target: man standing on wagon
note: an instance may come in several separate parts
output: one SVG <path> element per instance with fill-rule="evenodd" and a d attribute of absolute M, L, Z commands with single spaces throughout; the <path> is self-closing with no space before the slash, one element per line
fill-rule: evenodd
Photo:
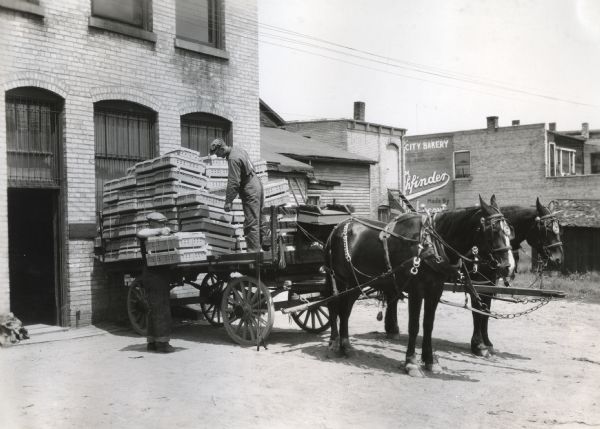
<path fill-rule="evenodd" d="M 246 151 L 236 146 L 228 146 L 222 139 L 217 138 L 210 144 L 210 153 L 215 154 L 219 157 L 227 159 L 228 163 L 228 178 L 224 211 L 229 212 L 232 208 L 232 204 L 238 193 L 242 202 L 244 217 L 244 233 L 246 240 L 248 252 L 258 252 L 261 248 L 261 231 L 265 250 L 267 246 L 266 239 L 268 234 L 266 222 L 262 220 L 262 210 L 264 203 L 264 193 L 262 184 Z"/>

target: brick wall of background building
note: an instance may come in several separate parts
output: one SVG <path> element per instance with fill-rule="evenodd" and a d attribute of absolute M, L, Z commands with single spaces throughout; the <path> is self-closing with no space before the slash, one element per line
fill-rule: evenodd
<path fill-rule="evenodd" d="M 342 120 L 340 121 L 332 121 L 298 122 L 287 123 L 285 129 L 288 131 L 300 134 L 304 136 L 309 136 L 315 139 L 343 149 L 347 151 L 347 121 Z"/>
<path fill-rule="evenodd" d="M 244 147 L 255 160 L 260 157 L 258 83 L 257 9 L 255 0 L 229 0 L 225 2 L 225 49 L 230 57 L 225 60 L 175 48 L 175 0 L 153 1 L 153 31 L 157 37 L 156 43 L 89 27 L 91 0 L 40 0 L 44 19 L 0 8 L 0 45 L 3 57 L 0 63 L 0 83 L 2 90 L 0 117 L 5 118 L 4 91 L 23 86 L 34 86 L 55 92 L 65 99 L 64 151 L 66 179 L 66 217 L 64 224 L 95 223 L 95 200 L 93 103 L 100 100 L 115 99 L 137 102 L 157 112 L 158 143 L 161 154 L 180 146 L 180 115 L 192 112 L 205 112 L 225 117 L 232 122 L 233 143 Z M 66 239 L 66 273 L 71 325 L 75 323 L 77 313 L 81 324 L 92 321 L 92 309 L 98 314 L 108 314 L 114 295 L 106 284 L 104 274 L 94 267 L 91 240 L 70 240 Z M 6 174 L 0 174 L 0 312 L 6 312 L 9 292 L 7 235 Z M 0 165 L 6 166 L 6 126 L 3 118 L 0 122 Z"/>
<path fill-rule="evenodd" d="M 537 197 L 545 204 L 554 199 L 569 198 L 600 199 L 600 175 L 588 175 L 557 177 L 546 177 L 546 154 L 545 150 L 546 138 L 545 123 L 510 127 L 501 127 L 494 130 L 477 130 L 454 133 L 454 151 L 471 150 L 471 177 L 467 179 L 458 179 L 454 180 L 456 207 L 463 207 L 476 204 L 478 193 L 488 200 L 493 192 L 501 205 L 516 204 L 530 206 L 534 204 Z"/>

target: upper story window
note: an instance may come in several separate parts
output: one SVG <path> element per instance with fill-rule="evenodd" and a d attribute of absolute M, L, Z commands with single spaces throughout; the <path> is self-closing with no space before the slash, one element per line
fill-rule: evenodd
<path fill-rule="evenodd" d="M 152 27 L 151 0 L 92 0 L 92 16 L 118 22 L 140 28 L 147 31 L 152 31 Z"/>
<path fill-rule="evenodd" d="M 470 168 L 471 164 L 470 159 L 470 151 L 458 151 L 454 153 L 454 178 L 458 179 L 459 178 L 467 178 L 471 177 Z"/>
<path fill-rule="evenodd" d="M 577 174 L 576 165 L 576 150 L 565 148 L 558 146 L 554 143 L 550 143 L 548 156 L 549 160 L 549 176 L 565 176 Z"/>
<path fill-rule="evenodd" d="M 210 46 L 217 48 L 221 48 L 221 28 L 219 4 L 219 0 L 176 0 L 176 32 L 177 38 L 192 42 Z"/>

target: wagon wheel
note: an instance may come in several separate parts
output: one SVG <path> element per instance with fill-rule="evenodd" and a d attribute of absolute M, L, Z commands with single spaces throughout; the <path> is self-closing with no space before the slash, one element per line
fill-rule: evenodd
<path fill-rule="evenodd" d="M 130 285 L 127 296 L 127 311 L 129 320 L 134 331 L 140 335 L 147 336 L 149 306 L 146 292 L 142 285 L 141 281 L 136 280 Z"/>
<path fill-rule="evenodd" d="M 221 304 L 221 311 L 225 328 L 230 337 L 237 343 L 244 346 L 257 345 L 257 333 L 264 341 L 268 336 L 273 326 L 274 316 L 274 310 L 272 298 L 269 289 L 261 282 L 251 277 L 244 276 L 231 279 L 224 291 Z"/>
<path fill-rule="evenodd" d="M 328 308 L 326 304 L 322 304 L 322 305 L 293 313 L 291 313 L 291 317 L 300 328 L 307 332 L 317 334 L 329 329 L 331 323 Z"/>
<path fill-rule="evenodd" d="M 200 304 L 202 313 L 207 321 L 214 326 L 220 327 L 224 326 L 221 311 L 221 302 L 223 294 L 227 284 L 223 276 L 215 273 L 207 273 L 203 279 L 200 288 L 202 294 L 206 293 L 206 301 Z"/>

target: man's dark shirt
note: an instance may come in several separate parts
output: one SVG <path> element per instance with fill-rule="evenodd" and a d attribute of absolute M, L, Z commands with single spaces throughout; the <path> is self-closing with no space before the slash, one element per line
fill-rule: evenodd
<path fill-rule="evenodd" d="M 226 192 L 226 198 L 225 203 L 229 203 L 231 204 L 236 197 L 249 181 L 255 173 L 254 167 L 248 156 L 247 152 L 243 149 L 233 146 L 227 157 L 228 163 L 228 180 Z"/>

